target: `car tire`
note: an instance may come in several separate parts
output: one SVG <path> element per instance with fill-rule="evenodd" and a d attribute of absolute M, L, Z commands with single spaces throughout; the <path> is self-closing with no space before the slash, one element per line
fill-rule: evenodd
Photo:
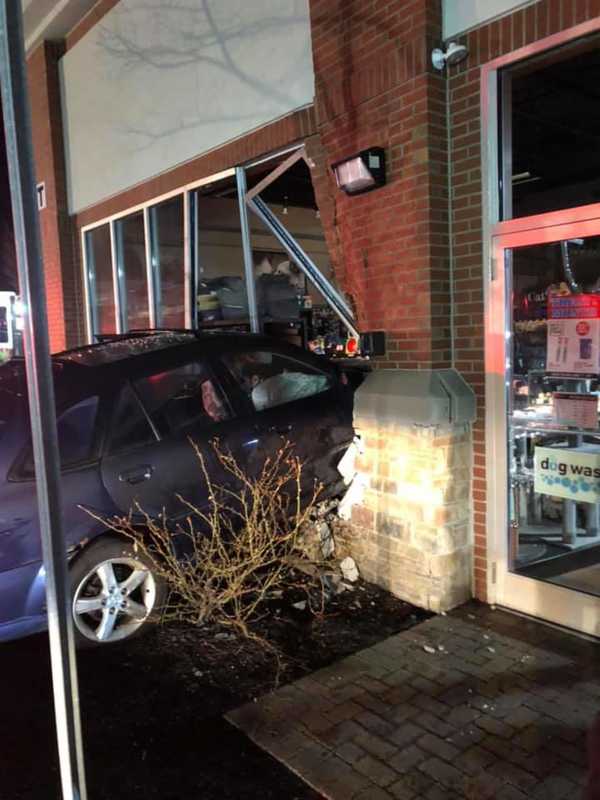
<path fill-rule="evenodd" d="M 158 620 L 166 598 L 166 588 L 163 581 L 153 572 L 151 563 L 140 553 L 135 552 L 133 544 L 123 539 L 107 535 L 95 540 L 80 553 L 70 565 L 71 588 L 71 608 L 76 642 L 79 647 L 106 646 L 129 639 L 146 631 Z"/>

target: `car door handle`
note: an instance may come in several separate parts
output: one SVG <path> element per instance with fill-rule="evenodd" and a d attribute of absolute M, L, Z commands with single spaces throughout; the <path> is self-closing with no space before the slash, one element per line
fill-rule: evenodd
<path fill-rule="evenodd" d="M 150 465 L 141 465 L 121 473 L 118 475 L 120 482 L 126 482 L 132 485 L 134 485 L 150 479 L 155 469 Z"/>

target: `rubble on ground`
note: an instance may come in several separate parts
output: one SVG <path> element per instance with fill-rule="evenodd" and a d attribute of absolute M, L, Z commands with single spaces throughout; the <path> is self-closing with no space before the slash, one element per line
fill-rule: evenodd
<path fill-rule="evenodd" d="M 357 565 L 352 557 L 348 556 L 340 562 L 340 568 L 345 580 L 353 583 L 358 580 L 359 576 Z"/>

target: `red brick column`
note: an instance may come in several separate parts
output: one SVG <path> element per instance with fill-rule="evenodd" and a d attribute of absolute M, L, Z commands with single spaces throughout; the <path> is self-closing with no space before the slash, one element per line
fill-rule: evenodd
<path fill-rule="evenodd" d="M 58 63 L 62 50 L 60 45 L 44 41 L 28 58 L 28 71 L 34 152 L 37 182 L 45 182 L 46 208 L 39 212 L 47 295 L 48 321 L 51 348 L 53 352 L 64 349 L 67 343 L 66 331 L 70 321 L 77 319 L 77 309 L 80 303 L 79 277 L 73 272 L 73 246 L 71 221 L 68 214 L 59 82 Z"/>
<path fill-rule="evenodd" d="M 389 0 L 367 3 L 362 0 L 310 0 L 312 36 L 316 83 L 316 108 L 320 145 L 308 148 L 321 157 L 314 175 L 315 190 L 336 275 L 342 288 L 352 297 L 362 329 L 385 329 L 389 337 L 389 353 L 385 366 L 412 367 L 441 367 L 450 365 L 446 128 L 444 78 L 430 66 L 430 51 L 441 39 L 441 6 L 438 0 Z M 370 146 L 384 146 L 387 159 L 387 186 L 362 196 L 346 197 L 335 185 L 329 164 Z"/>

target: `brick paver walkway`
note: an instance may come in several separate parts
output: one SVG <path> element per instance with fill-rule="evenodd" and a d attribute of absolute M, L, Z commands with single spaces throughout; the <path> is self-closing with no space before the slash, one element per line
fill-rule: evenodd
<path fill-rule="evenodd" d="M 471 604 L 447 616 L 439 616 L 231 712 L 228 719 L 330 800 L 450 800 L 454 798 L 507 800 L 581 798 L 585 774 L 585 731 L 600 708 L 600 649 L 598 645 L 501 611 Z"/>

